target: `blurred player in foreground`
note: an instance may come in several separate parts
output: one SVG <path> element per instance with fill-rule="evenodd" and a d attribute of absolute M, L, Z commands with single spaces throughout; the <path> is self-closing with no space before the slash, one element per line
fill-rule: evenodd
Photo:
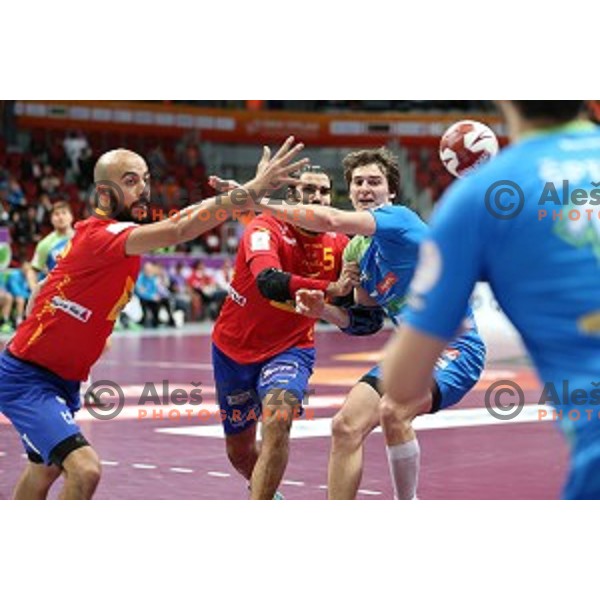
<path fill-rule="evenodd" d="M 221 222 L 238 208 L 231 193 L 204 201 L 180 211 L 178 218 L 142 225 L 135 222 L 147 220 L 151 210 L 149 171 L 144 159 L 131 151 L 120 149 L 101 155 L 94 170 L 97 203 L 94 216 L 77 224 L 72 243 L 33 300 L 30 313 L 0 356 L 0 409 L 18 431 L 30 461 L 16 487 L 14 498 L 44 499 L 53 483 L 62 473 L 66 481 L 59 497 L 67 499 L 91 498 L 100 479 L 100 460 L 83 436 L 73 418 L 80 405 L 79 388 L 102 351 L 120 311 L 129 302 L 140 267 L 140 254 L 193 239 Z M 238 192 L 238 197 L 250 194 L 258 197 L 270 188 L 293 183 L 289 175 L 307 162 L 293 160 L 302 147 L 289 138 L 271 160 L 265 161 L 259 175 Z"/>
<path fill-rule="evenodd" d="M 583 104 L 579 101 L 504 101 L 499 103 L 507 123 L 512 144 L 492 161 L 450 187 L 434 217 L 429 238 L 422 244 L 418 268 L 411 286 L 410 306 L 405 324 L 389 346 L 384 363 L 384 379 L 387 398 L 383 406 L 382 419 L 389 455 L 392 478 L 401 480 L 401 463 L 394 457 L 403 437 L 403 416 L 408 407 L 416 405 L 441 350 L 457 330 L 473 287 L 478 280 L 488 281 L 499 304 L 521 334 L 541 378 L 546 401 L 555 404 L 557 420 L 572 449 L 570 471 L 563 493 L 565 498 L 600 498 L 600 422 L 596 388 L 600 369 L 600 208 L 600 131 L 589 122 L 577 120 Z"/>

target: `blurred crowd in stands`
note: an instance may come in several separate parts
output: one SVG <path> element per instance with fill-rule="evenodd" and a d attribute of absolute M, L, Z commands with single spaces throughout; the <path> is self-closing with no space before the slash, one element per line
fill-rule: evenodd
<path fill-rule="evenodd" d="M 51 219 L 52 209 L 58 203 L 67 203 L 75 222 L 90 216 L 90 199 L 93 194 L 93 169 L 98 156 L 108 148 L 127 147 L 139 152 L 146 157 L 152 176 L 153 204 L 167 210 L 180 208 L 213 193 L 207 182 L 207 176 L 198 135 L 192 132 L 179 140 L 159 139 L 148 136 L 131 136 L 71 131 L 66 134 L 47 130 L 32 130 L 27 148 L 9 149 L 0 135 L 0 227 L 8 227 L 11 239 L 12 261 L 8 270 L 0 273 L 0 332 L 9 333 L 23 318 L 26 302 L 30 294 L 31 272 L 30 264 L 37 244 L 53 230 Z M 184 320 L 215 319 L 227 294 L 227 285 L 231 278 L 231 260 L 226 259 L 221 268 L 209 269 L 199 259 L 192 265 L 187 261 L 168 271 L 160 265 L 157 257 L 157 263 L 147 262 L 136 285 L 136 296 L 140 310 L 132 310 L 137 318 L 123 318 L 123 326 L 135 327 L 138 322 L 148 327 L 156 327 L 164 322 L 168 326 L 180 325 Z M 238 235 L 221 227 L 186 245 L 164 249 L 163 254 L 178 252 L 203 256 L 234 254 L 237 249 Z"/>

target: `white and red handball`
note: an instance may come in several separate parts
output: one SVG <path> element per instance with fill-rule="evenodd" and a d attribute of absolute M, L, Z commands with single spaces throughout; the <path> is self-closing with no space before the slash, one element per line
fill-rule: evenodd
<path fill-rule="evenodd" d="M 439 154 L 442 162 L 447 170 L 454 176 L 459 178 L 464 176 L 496 155 L 499 149 L 498 139 L 493 131 L 483 123 L 471 120 L 464 120 L 455 123 L 446 130 L 440 141 Z"/>

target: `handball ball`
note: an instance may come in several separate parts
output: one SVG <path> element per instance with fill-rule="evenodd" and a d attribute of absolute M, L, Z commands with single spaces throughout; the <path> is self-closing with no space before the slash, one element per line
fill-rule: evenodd
<path fill-rule="evenodd" d="M 499 145 L 495 133 L 487 126 L 480 122 L 469 120 L 464 120 L 455 123 L 446 130 L 440 141 L 439 153 L 441 161 L 449 172 L 454 176 L 461 178 L 481 164 L 486 162 L 498 153 Z"/>

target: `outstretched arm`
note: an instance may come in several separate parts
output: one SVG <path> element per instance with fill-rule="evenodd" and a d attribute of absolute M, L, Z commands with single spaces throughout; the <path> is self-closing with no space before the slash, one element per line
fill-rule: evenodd
<path fill-rule="evenodd" d="M 270 151 L 265 147 L 261 161 L 261 168 L 254 179 L 236 189 L 184 209 L 174 217 L 158 222 L 134 228 L 128 237 L 125 248 L 128 255 L 138 255 L 160 248 L 179 244 L 193 239 L 222 223 L 236 212 L 245 210 L 263 197 L 267 192 L 285 185 L 298 183 L 290 175 L 307 163 L 307 158 L 297 161 L 293 160 L 303 148 L 303 144 L 294 144 L 294 137 L 289 137 L 274 156 L 270 158 Z"/>
<path fill-rule="evenodd" d="M 312 231 L 327 232 L 338 232 L 352 235 L 357 234 L 370 236 L 376 232 L 376 223 L 374 217 L 367 211 L 362 212 L 346 211 L 319 205 L 308 205 L 289 199 L 278 199 L 264 198 L 252 208 L 272 215 L 281 220 Z M 224 180 L 216 176 L 211 176 L 208 183 L 217 190 L 231 190 L 240 185 L 233 180 Z"/>

